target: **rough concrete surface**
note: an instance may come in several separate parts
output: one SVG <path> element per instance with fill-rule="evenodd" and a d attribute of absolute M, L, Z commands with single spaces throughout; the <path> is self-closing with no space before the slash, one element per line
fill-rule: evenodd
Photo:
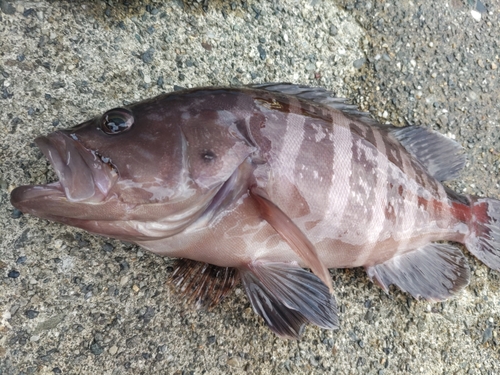
<path fill-rule="evenodd" d="M 500 81 L 500 3 L 496 0 L 483 3 L 455 1 L 331 1 L 327 0 L 237 1 L 16 1 L 0 0 L 0 374 L 279 374 L 283 373 L 304 374 L 496 374 L 500 372 L 500 277 L 467 253 L 472 271 L 471 284 L 453 299 L 439 304 L 417 301 L 396 289 L 387 295 L 369 281 L 362 269 L 332 271 L 342 328 L 334 333 L 308 326 L 302 341 L 285 341 L 274 336 L 253 311 L 241 288 L 213 311 L 195 311 L 181 302 L 164 283 L 172 270 L 169 260 L 154 256 L 136 247 L 22 214 L 10 207 L 9 192 L 17 185 L 50 181 L 56 176 L 33 142 L 36 136 L 76 124 L 113 107 L 172 90 L 174 85 L 187 87 L 285 81 L 325 87 L 351 99 L 383 122 L 422 124 L 451 136 L 464 146 L 469 160 L 460 180 L 449 184 L 457 191 L 500 198 Z"/>

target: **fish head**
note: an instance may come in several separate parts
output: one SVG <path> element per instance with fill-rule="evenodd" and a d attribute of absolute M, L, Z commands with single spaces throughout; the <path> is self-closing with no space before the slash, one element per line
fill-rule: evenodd
<path fill-rule="evenodd" d="M 166 94 L 150 100 L 110 110 L 98 117 L 69 129 L 56 131 L 46 136 L 38 137 L 35 142 L 55 170 L 58 180 L 44 185 L 33 185 L 17 187 L 11 194 L 11 203 L 23 212 L 47 219 L 78 227 L 99 234 L 132 241 L 164 238 L 179 233 L 201 216 L 221 187 L 250 154 L 253 149 L 237 129 L 235 115 L 228 116 L 209 100 L 196 100 L 198 96 Z"/>

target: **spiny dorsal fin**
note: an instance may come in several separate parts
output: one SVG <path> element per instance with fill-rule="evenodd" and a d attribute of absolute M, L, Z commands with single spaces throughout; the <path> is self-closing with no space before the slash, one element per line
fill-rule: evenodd
<path fill-rule="evenodd" d="M 392 128 L 390 131 L 398 140 L 408 152 L 414 156 L 427 170 L 430 174 L 439 181 L 443 181 L 456 179 L 466 163 L 466 158 L 462 147 L 456 142 L 439 133 L 417 126 L 409 126 L 401 128 Z"/>
<path fill-rule="evenodd" d="M 265 83 L 263 84 L 256 84 L 250 85 L 250 87 L 273 92 L 278 92 L 287 95 L 291 95 L 303 100 L 307 100 L 316 103 L 327 106 L 335 110 L 341 111 L 348 116 L 354 118 L 367 124 L 375 126 L 386 127 L 386 125 L 380 124 L 367 113 L 360 111 L 356 105 L 350 104 L 348 99 L 336 97 L 334 93 L 321 87 L 311 87 L 304 85 L 299 85 L 288 83 Z"/>
<path fill-rule="evenodd" d="M 392 258 L 383 263 L 366 268 L 369 278 L 375 281 L 387 292 L 391 284 L 398 286 L 401 290 L 409 293 L 415 298 L 421 297 L 430 301 L 442 301 L 452 296 L 468 285 L 470 273 L 467 261 L 461 250 L 454 246 L 444 243 L 430 243 L 424 246 Z"/>
<path fill-rule="evenodd" d="M 229 267 L 221 267 L 209 264 L 186 259 L 177 259 L 174 267 L 174 271 L 170 278 L 169 282 L 176 290 L 182 296 L 186 298 L 188 303 L 193 304 L 198 308 L 202 307 L 213 308 L 227 296 L 235 285 L 239 283 L 239 273 L 237 269 Z"/>

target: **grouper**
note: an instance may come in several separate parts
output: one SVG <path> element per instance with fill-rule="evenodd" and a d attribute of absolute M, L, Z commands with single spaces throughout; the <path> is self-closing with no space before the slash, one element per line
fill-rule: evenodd
<path fill-rule="evenodd" d="M 178 91 L 110 110 L 87 122 L 37 138 L 35 142 L 54 168 L 59 180 L 43 185 L 20 186 L 11 192 L 12 205 L 25 213 L 84 229 L 90 232 L 132 242 L 158 255 L 179 258 L 170 282 L 196 305 L 214 306 L 241 282 L 254 310 L 278 336 L 298 339 L 308 323 L 327 329 L 336 329 L 339 323 L 330 268 L 364 267 L 369 277 L 387 292 L 392 284 L 418 298 L 440 302 L 456 294 L 469 283 L 470 272 L 467 260 L 456 243 L 464 244 L 467 250 L 492 269 L 500 271 L 500 200 L 458 194 L 441 183 L 457 177 L 465 162 L 465 155 L 459 144 L 445 136 L 419 126 L 396 127 L 379 123 L 344 100 L 335 97 L 326 89 L 287 84 L 262 84 L 237 88 L 208 87 Z"/>

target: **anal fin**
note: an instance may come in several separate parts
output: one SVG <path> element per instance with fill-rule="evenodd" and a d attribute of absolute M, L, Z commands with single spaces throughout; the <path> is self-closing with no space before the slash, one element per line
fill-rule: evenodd
<path fill-rule="evenodd" d="M 239 278 L 239 273 L 237 269 L 229 267 L 221 267 L 206 263 L 185 259 L 177 259 L 174 267 L 174 271 L 169 281 L 181 295 L 186 298 L 188 303 L 193 303 L 198 308 L 203 307 L 212 308 L 225 298 L 230 292 L 234 286 L 238 284 Z"/>
<path fill-rule="evenodd" d="M 420 297 L 430 301 L 441 301 L 447 299 L 461 290 L 469 284 L 470 273 L 467 261 L 461 250 L 454 246 L 446 243 L 432 243 L 392 258 L 383 263 L 366 268 L 369 277 L 376 282 L 387 292 L 390 285 L 394 284 L 404 291 L 409 293 L 416 298 Z"/>
<path fill-rule="evenodd" d="M 330 293 L 328 288 L 317 276 L 293 263 L 285 263 L 256 261 L 249 264 L 247 268 L 240 270 L 243 285 L 254 309 L 264 320 L 271 330 L 281 337 L 297 339 L 301 336 L 305 324 L 310 323 L 326 329 L 334 329 L 338 328 L 337 308 L 335 299 Z"/>

